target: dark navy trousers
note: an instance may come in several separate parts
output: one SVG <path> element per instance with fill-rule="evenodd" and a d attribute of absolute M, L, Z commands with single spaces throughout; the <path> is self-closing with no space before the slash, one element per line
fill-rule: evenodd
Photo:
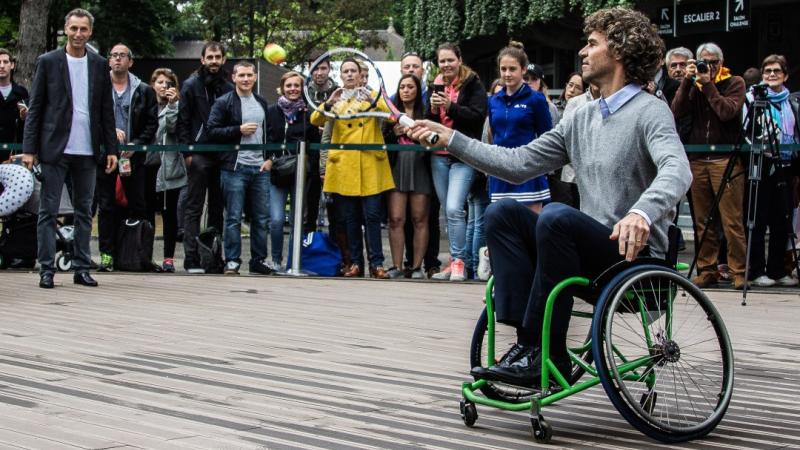
<path fill-rule="evenodd" d="M 487 209 L 485 218 L 487 243 L 495 282 L 494 298 L 497 321 L 526 330 L 534 335 L 536 345 L 540 343 L 542 323 L 547 297 L 556 284 L 569 277 L 580 276 L 592 279 L 623 258 L 618 251 L 618 242 L 609 239 L 612 230 L 589 216 L 569 206 L 559 203 L 549 203 L 538 216 L 524 205 L 510 199 L 504 199 L 493 204 Z M 573 303 L 573 297 L 563 291 L 554 305 L 551 323 L 551 354 L 555 357 L 566 357 L 566 340 Z"/>

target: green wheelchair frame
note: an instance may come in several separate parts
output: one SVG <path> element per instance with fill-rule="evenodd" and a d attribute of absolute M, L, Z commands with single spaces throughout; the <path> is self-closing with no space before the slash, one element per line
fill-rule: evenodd
<path fill-rule="evenodd" d="M 542 408 L 602 383 L 613 405 L 633 426 L 652 438 L 664 442 L 680 442 L 704 436 L 714 429 L 727 411 L 733 388 L 733 354 L 727 332 L 717 311 L 703 293 L 677 272 L 668 268 L 645 264 L 631 266 L 617 274 L 606 286 L 594 286 L 602 291 L 592 314 L 573 310 L 572 315 L 592 320 L 591 333 L 582 345 L 568 349 L 568 354 L 577 371 L 577 378 L 559 371 L 550 356 L 550 329 L 554 303 L 560 294 L 570 287 L 591 288 L 593 281 L 587 278 L 572 277 L 559 282 L 549 294 L 544 311 L 541 344 L 542 375 L 540 387 L 525 387 L 531 389 L 530 396 L 508 399 L 492 398 L 476 393 L 492 381 L 480 379 L 462 384 L 461 416 L 467 426 L 472 427 L 477 419 L 477 404 L 509 411 L 529 411 L 533 437 L 539 442 L 548 443 L 552 436 L 552 428 L 540 413 Z M 719 346 L 721 371 L 719 392 L 714 391 L 716 384 L 705 381 L 693 384 L 698 390 L 712 383 L 710 399 L 719 398 L 707 417 L 698 417 L 699 424 L 676 425 L 653 415 L 657 399 L 658 369 L 666 364 L 668 359 L 680 358 L 680 349 L 674 344 L 677 355 L 669 355 L 664 346 L 672 342 L 672 328 L 673 306 L 679 289 L 683 289 L 683 299 L 689 296 L 698 303 L 710 324 Z M 614 320 L 611 316 L 621 313 L 639 314 L 643 329 L 643 338 L 647 346 L 647 355 L 628 360 L 604 333 L 614 329 L 610 325 Z M 495 328 L 493 296 L 494 280 L 492 276 L 485 288 L 486 311 L 486 367 L 495 364 Z M 653 297 L 658 307 L 665 306 L 666 336 L 653 336 L 649 328 L 653 311 Z M 641 383 L 645 384 L 647 389 L 636 406 L 625 388 L 625 383 Z M 657 288 L 636 290 L 634 283 L 640 281 L 654 286 L 653 280 L 659 281 Z M 677 270 L 687 270 L 686 264 L 676 264 Z M 686 396 L 691 404 L 694 397 L 687 390 Z M 670 282 L 665 289 L 661 283 L 662 279 Z M 592 351 L 592 359 L 581 357 Z M 624 293 L 619 293 L 622 285 L 627 286 Z M 620 364 L 605 362 L 619 359 Z M 608 365 L 606 372 L 599 368 Z M 614 308 L 610 313 L 603 309 Z M 675 402 L 678 406 L 677 388 Z"/>

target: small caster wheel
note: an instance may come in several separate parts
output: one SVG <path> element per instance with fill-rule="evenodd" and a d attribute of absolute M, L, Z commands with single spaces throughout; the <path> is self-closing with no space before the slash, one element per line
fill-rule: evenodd
<path fill-rule="evenodd" d="M 477 410 L 475 404 L 469 401 L 465 400 L 461 400 L 460 404 L 460 408 L 461 416 L 464 422 L 467 427 L 473 427 L 478 417 Z"/>
<path fill-rule="evenodd" d="M 66 272 L 70 271 L 72 267 L 72 257 L 64 254 L 61 254 L 56 260 L 56 266 L 59 271 Z"/>
<path fill-rule="evenodd" d="M 640 405 L 647 414 L 652 416 L 656 405 L 657 399 L 657 392 L 653 391 L 649 393 L 643 393 L 640 400 Z"/>
<path fill-rule="evenodd" d="M 538 418 L 531 418 L 532 432 L 534 438 L 537 442 L 545 444 L 549 443 L 552 437 L 552 428 L 548 422 L 542 417 L 544 416 L 539 415 Z"/>

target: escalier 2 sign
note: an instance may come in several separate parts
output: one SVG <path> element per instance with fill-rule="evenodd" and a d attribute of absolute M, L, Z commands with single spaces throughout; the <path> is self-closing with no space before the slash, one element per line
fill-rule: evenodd
<path fill-rule="evenodd" d="M 690 34 L 736 30 L 750 28 L 751 23 L 750 0 L 735 0 L 692 2 L 674 0 L 673 5 L 657 8 L 658 17 L 656 21 L 659 34 L 663 35 L 680 36 Z"/>

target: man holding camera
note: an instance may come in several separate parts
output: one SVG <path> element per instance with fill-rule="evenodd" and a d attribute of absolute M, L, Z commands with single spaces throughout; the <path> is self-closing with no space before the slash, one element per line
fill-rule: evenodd
<path fill-rule="evenodd" d="M 120 145 L 135 144 L 151 144 L 154 140 L 158 125 L 158 107 L 154 90 L 147 84 L 128 71 L 134 64 L 132 51 L 122 43 L 113 46 L 109 54 L 109 62 L 117 140 Z M 117 173 L 107 174 L 101 171 L 97 177 L 98 225 L 98 237 L 101 260 L 98 271 L 113 271 L 113 257 L 117 238 L 118 224 L 115 200 Z M 146 177 L 144 163 L 146 154 L 141 152 L 122 151 L 119 172 L 128 205 L 127 217 L 133 219 L 145 219 L 147 215 L 145 192 Z"/>
<path fill-rule="evenodd" d="M 696 53 L 698 60 L 691 59 L 687 61 L 686 73 L 672 103 L 672 110 L 676 120 L 680 123 L 690 118 L 691 127 L 686 136 L 685 144 L 734 144 L 738 142 L 741 134 L 742 110 L 745 98 L 745 83 L 741 77 L 731 75 L 729 69 L 725 67 L 722 51 L 715 43 L 704 43 L 699 46 Z M 728 162 L 736 156 L 729 152 L 704 152 L 689 154 L 693 178 L 691 192 L 698 244 L 702 238 L 704 244 L 698 250 L 698 274 L 692 281 L 701 288 L 713 286 L 718 282 L 717 259 L 719 243 L 716 224 L 706 227 L 706 222 L 721 184 Z M 744 277 L 746 247 L 742 214 L 745 176 L 741 161 L 737 160 L 719 203 L 719 215 L 727 243 L 728 264 L 733 275 L 734 289 L 742 289 L 746 281 Z"/>

